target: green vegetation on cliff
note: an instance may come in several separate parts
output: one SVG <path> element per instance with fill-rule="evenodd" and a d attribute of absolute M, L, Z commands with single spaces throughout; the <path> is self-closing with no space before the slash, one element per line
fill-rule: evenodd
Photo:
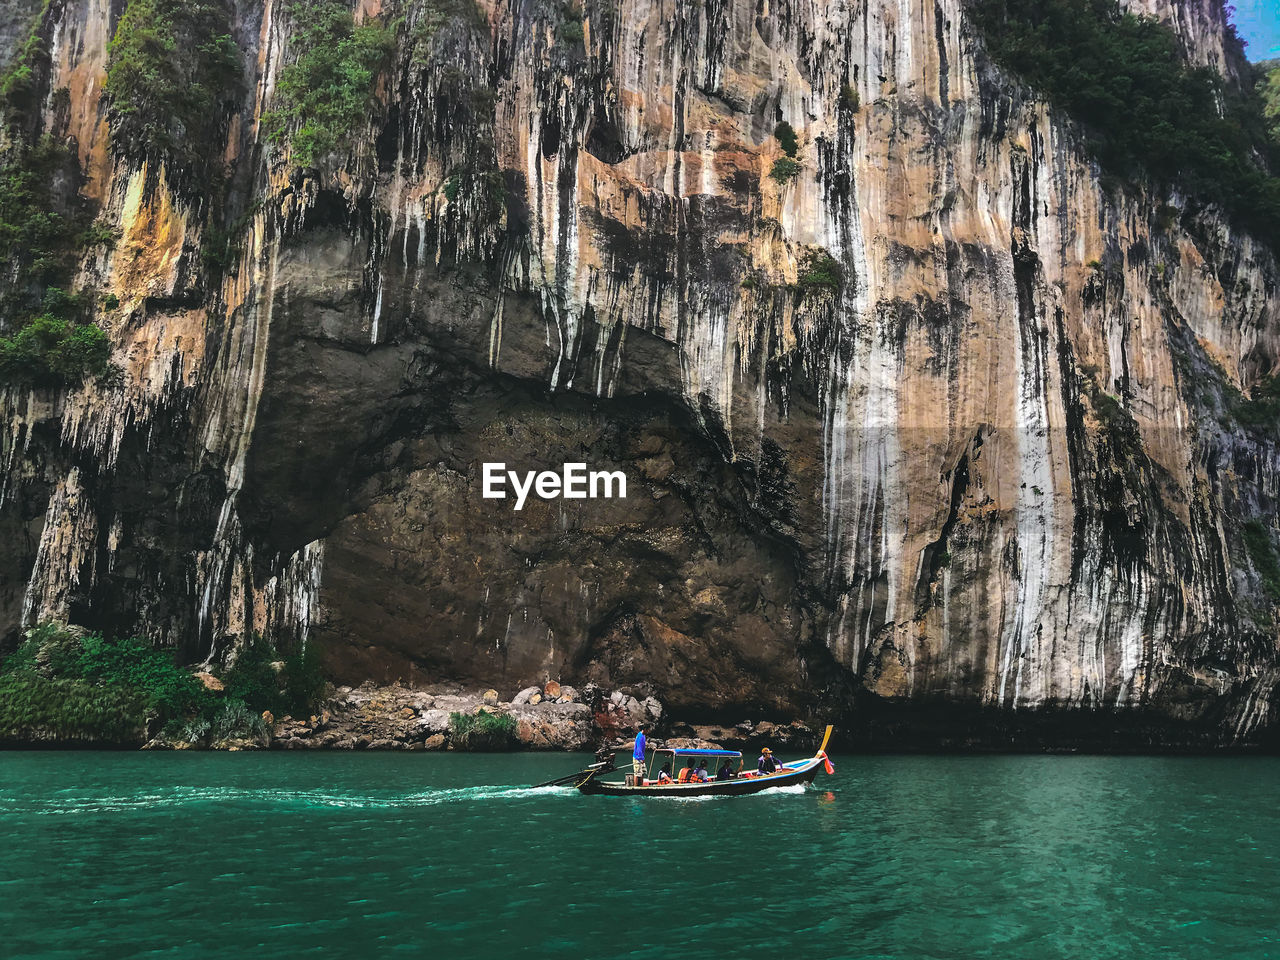
<path fill-rule="evenodd" d="M 810 293 L 823 291 L 837 293 L 843 285 L 843 268 L 826 250 L 808 252 L 799 268 L 798 285 L 803 292 Z"/>
<path fill-rule="evenodd" d="M 791 158 L 795 159 L 798 149 L 798 137 L 793 127 L 787 121 L 780 121 L 775 128 L 774 134 L 786 155 Z"/>
<path fill-rule="evenodd" d="M 1263 521 L 1255 519 L 1244 523 L 1241 528 L 1243 541 L 1251 563 L 1260 576 L 1264 590 L 1273 601 L 1280 602 L 1280 563 L 1268 527 Z"/>
<path fill-rule="evenodd" d="M 60 211 L 54 195 L 58 179 L 64 178 L 69 164 L 73 162 L 65 146 L 46 136 L 29 146 L 21 142 L 14 143 L 0 165 L 0 262 L 4 262 L 10 284 L 5 300 L 25 299 L 29 292 L 58 281 L 70 271 L 77 237 L 82 228 L 77 218 Z"/>
<path fill-rule="evenodd" d="M 103 92 L 111 125 L 113 146 L 118 153 L 137 162 L 145 160 L 166 164 L 171 180 L 207 189 L 205 178 L 218 171 L 230 114 L 242 84 L 239 52 L 230 35 L 230 11 L 225 0 L 130 0 L 111 40 Z"/>
<path fill-rule="evenodd" d="M 20 51 L 0 79 L 0 108 L 6 133 L 0 159 L 0 297 L 0 384 L 55 386 L 78 383 L 90 376 L 100 376 L 109 370 L 110 346 L 104 332 L 89 320 L 81 300 L 63 292 L 73 278 L 79 248 L 102 238 L 102 231 L 92 229 L 87 207 L 78 195 L 79 168 L 74 149 L 47 133 L 41 133 L 40 105 L 49 70 L 46 33 L 50 3 L 43 4 Z"/>
<path fill-rule="evenodd" d="M 1083 125 L 1099 163 L 1112 174 L 1124 177 L 1149 176 L 1162 185 L 1176 185 L 1201 202 L 1220 205 L 1234 219 L 1268 243 L 1280 246 L 1280 180 L 1268 171 L 1280 169 L 1280 145 L 1268 135 L 1262 97 L 1250 90 L 1238 91 L 1210 70 L 1190 67 L 1172 30 L 1159 21 L 1122 12 L 1118 0 L 973 0 L 971 11 L 993 58 L 1031 84 Z"/>
<path fill-rule="evenodd" d="M 313 655 L 300 653 L 279 659 L 276 649 L 260 638 L 250 642 L 222 679 L 224 691 L 209 690 L 189 670 L 177 664 L 169 651 L 160 650 L 137 638 L 111 639 L 95 634 L 79 634 L 49 622 L 28 632 L 26 641 L 0 665 L 0 739 L 23 740 L 47 737 L 128 743 L 140 741 L 149 723 L 153 729 L 164 723 L 171 736 L 194 743 L 212 737 L 260 736 L 265 730 L 261 712 L 307 714 L 318 701 L 324 687 Z"/>
<path fill-rule="evenodd" d="M 27 37 L 22 46 L 0 78 L 0 109 L 9 125 L 20 127 L 30 127 L 38 111 L 40 96 L 39 76 L 49 68 L 49 52 L 43 29 L 53 0 L 45 0 L 33 20 Z"/>
<path fill-rule="evenodd" d="M 335 0 L 288 0 L 286 10 L 295 27 L 289 44 L 295 60 L 281 71 L 275 94 L 275 105 L 263 115 L 263 128 L 268 139 L 275 144 L 290 143 L 295 161 L 302 166 L 314 166 L 325 156 L 349 144 L 353 134 L 366 124 L 376 102 L 375 83 L 394 50 L 394 30 L 382 22 L 366 22 L 356 26 L 349 6 Z"/>
<path fill-rule="evenodd" d="M 1248 399 L 1233 388 L 1229 392 L 1230 412 L 1237 422 L 1250 426 L 1274 430 L 1280 425 L 1280 377 L 1273 376 L 1264 378 L 1254 386 Z"/>
<path fill-rule="evenodd" d="M 775 160 L 770 171 L 770 177 L 781 185 L 787 184 L 799 174 L 803 168 L 801 164 L 787 157 L 782 157 Z"/>
<path fill-rule="evenodd" d="M 71 280 L 77 247 L 83 241 L 85 217 L 77 210 L 59 212 L 53 192 L 58 180 L 74 170 L 74 160 L 64 146 L 44 136 L 32 147 L 16 141 L 0 167 L 0 260 L 6 264 L 5 288 L 0 297 L 0 317 L 9 319 L 8 334 L 0 337 L 0 382 L 53 386 L 79 383 L 88 377 L 104 375 L 109 369 L 110 345 L 103 331 L 87 319 L 83 303 L 57 286 Z"/>
<path fill-rule="evenodd" d="M 770 177 L 783 187 L 801 173 L 803 167 L 796 159 L 798 151 L 798 137 L 793 127 L 787 121 L 781 121 L 775 126 L 774 135 L 779 142 L 785 156 L 775 160 L 770 171 Z"/>
<path fill-rule="evenodd" d="M 1257 91 L 1262 102 L 1263 114 L 1267 122 L 1270 135 L 1274 141 L 1280 142 L 1280 61 L 1269 61 L 1265 63 L 1256 65 L 1256 69 L 1261 76 L 1258 82 Z"/>
<path fill-rule="evenodd" d="M 111 347 L 105 332 L 93 323 L 80 323 L 45 313 L 31 319 L 21 326 L 11 337 L 0 337 L 0 382 L 44 386 L 75 385 L 90 377 L 101 377 L 109 371 Z"/>
<path fill-rule="evenodd" d="M 0 739 L 27 739 L 48 737 L 65 740 L 98 740 L 123 743 L 136 742 L 144 735 L 149 717 L 176 718 L 200 710 L 208 694 L 201 683 L 175 665 L 171 657 L 136 640 L 110 641 L 95 635 L 78 636 L 51 622 L 29 631 L 25 642 L 0 667 Z"/>

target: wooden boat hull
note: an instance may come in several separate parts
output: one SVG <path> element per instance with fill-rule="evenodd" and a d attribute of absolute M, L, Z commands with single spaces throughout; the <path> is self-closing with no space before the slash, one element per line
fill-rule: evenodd
<path fill-rule="evenodd" d="M 592 795 L 683 798 L 709 796 L 739 796 L 776 788 L 812 783 L 825 758 L 818 756 L 793 765 L 784 771 L 770 775 L 700 783 L 674 783 L 662 785 L 628 786 L 623 782 L 599 780 L 597 775 L 591 775 L 575 786 L 584 794 Z"/>

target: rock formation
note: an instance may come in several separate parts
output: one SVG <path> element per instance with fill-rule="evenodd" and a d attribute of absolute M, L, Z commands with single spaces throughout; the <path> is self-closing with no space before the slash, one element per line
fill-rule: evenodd
<path fill-rule="evenodd" d="M 396 40 L 361 126 L 312 163 L 263 131 L 302 29 L 284 0 L 227 0 L 225 10 L 245 75 L 214 155 L 227 171 L 220 185 L 120 149 L 101 90 L 123 0 L 51 0 L 35 22 L 50 51 L 40 124 L 75 147 L 83 195 L 120 239 L 82 254 L 76 284 L 119 303 L 99 310 L 120 375 L 70 390 L 7 388 L 0 398 L 0 634 L 51 616 L 172 646 L 189 662 L 217 661 L 250 632 L 319 645 L 337 683 L 457 681 L 514 690 L 551 679 L 657 695 L 672 716 L 699 723 L 834 715 L 876 742 L 904 742 L 967 716 L 981 737 L 1087 742 L 1083 729 L 1142 729 L 1142 743 L 1249 744 L 1269 736 L 1280 637 L 1257 549 L 1275 551 L 1280 473 L 1276 427 L 1233 421 L 1228 408 L 1280 368 L 1280 298 L 1274 253 L 1212 212 L 1170 221 L 1179 197 L 1107 186 L 1078 128 L 989 60 L 960 0 L 583 0 L 359 0 L 356 21 L 386 23 Z M 627 473 L 626 500 L 531 500 L 521 512 L 479 495 L 484 461 L 538 470 L 573 461 Z M 1238 71 L 1218 0 L 1143 0 L 1129 6 L 1171 19 L 1194 60 Z M 18 43 L 31 9 L 4 10 L 0 39 Z M 774 131 L 784 120 L 797 136 L 793 160 Z"/>

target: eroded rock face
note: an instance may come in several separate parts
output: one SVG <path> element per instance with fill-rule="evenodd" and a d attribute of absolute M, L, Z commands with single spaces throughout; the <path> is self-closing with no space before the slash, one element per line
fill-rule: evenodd
<path fill-rule="evenodd" d="M 252 82 L 227 146 L 240 259 L 221 276 L 199 269 L 207 210 L 170 190 L 165 173 L 112 160 L 94 99 L 113 22 L 108 3 L 68 0 L 55 7 L 53 60 L 73 102 L 64 124 L 123 243 L 82 265 L 82 280 L 118 294 L 121 310 L 105 318 L 124 377 L 67 395 L 5 394 L 0 625 L 8 633 L 50 614 L 179 646 L 190 659 L 218 658 L 250 631 L 322 644 L 331 675 L 342 681 L 594 682 L 606 687 L 646 685 L 674 715 L 695 722 L 893 707 L 896 719 L 962 705 L 982 717 L 1052 707 L 1068 740 L 1074 710 L 1133 711 L 1187 725 L 1201 743 L 1265 737 L 1277 678 L 1274 608 L 1240 532 L 1253 519 L 1275 540 L 1277 431 L 1232 421 L 1228 399 L 1278 369 L 1280 308 L 1273 254 L 1208 214 L 1183 227 L 1161 207 L 1182 200 L 1105 191 L 1077 131 L 987 62 L 957 0 L 835 3 L 585 3 L 583 41 L 566 40 L 560 3 L 484 1 L 481 18 L 448 17 L 425 49 L 409 49 L 416 3 L 366 129 L 317 169 L 302 169 L 253 138 L 294 29 L 276 3 L 236 2 L 236 33 Z M 522 512 L 480 497 L 480 465 L 491 459 L 534 470 L 579 460 L 629 476 L 627 500 L 531 501 Z M 1194 57 L 1232 72 L 1219 5 L 1206 1 L 1140 6 L 1173 19 Z M 768 175 L 784 150 L 772 131 L 784 119 L 797 131 L 800 174 L 784 185 Z M 492 204 L 487 166 L 500 173 L 505 202 Z M 813 279 L 825 256 L 838 267 L 838 283 Z"/>

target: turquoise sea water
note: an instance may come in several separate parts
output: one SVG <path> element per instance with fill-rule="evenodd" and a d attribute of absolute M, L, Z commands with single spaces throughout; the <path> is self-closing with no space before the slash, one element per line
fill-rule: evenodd
<path fill-rule="evenodd" d="M 517 787 L 568 771 L 583 758 L 560 755 L 0 753 L 0 954 L 10 958 L 542 957 L 1055 958 L 1280 958 L 1280 761 L 1269 759 L 1048 757 L 844 757 L 811 788 L 733 799 L 620 801 L 556 788 L 527 792 Z"/>

